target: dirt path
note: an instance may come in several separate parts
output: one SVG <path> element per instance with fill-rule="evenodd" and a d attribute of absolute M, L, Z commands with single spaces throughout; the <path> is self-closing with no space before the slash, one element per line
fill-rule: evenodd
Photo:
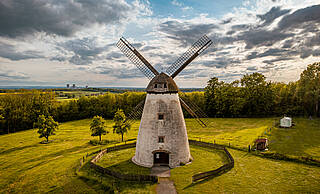
<path fill-rule="evenodd" d="M 159 194 L 175 194 L 177 193 L 175 188 L 174 183 L 171 179 L 170 181 L 170 168 L 161 166 L 162 167 L 153 167 L 151 170 L 151 175 L 159 176 L 158 177 L 158 184 L 156 188 L 156 192 Z"/>

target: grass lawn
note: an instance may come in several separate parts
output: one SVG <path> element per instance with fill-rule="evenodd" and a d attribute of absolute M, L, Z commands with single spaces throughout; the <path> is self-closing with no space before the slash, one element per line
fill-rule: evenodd
<path fill-rule="evenodd" d="M 195 160 L 193 164 L 187 166 L 176 168 L 171 171 L 171 178 L 174 182 L 178 193 L 260 193 L 305 193 L 320 192 L 320 168 L 301 164 L 297 164 L 292 162 L 278 161 L 266 159 L 254 156 L 241 151 L 229 150 L 235 161 L 235 167 L 226 173 L 216 177 L 193 184 L 192 185 L 191 179 L 192 173 L 203 167 L 204 164 L 200 164 L 207 158 L 204 158 L 199 162 Z M 221 159 L 217 157 L 214 158 L 210 157 L 211 162 L 210 167 L 222 162 Z M 194 149 L 192 154 L 195 154 Z"/>
<path fill-rule="evenodd" d="M 311 120 L 303 118 L 293 118 L 295 125 L 291 128 L 273 128 L 269 134 L 268 132 L 268 137 L 270 140 L 270 146 L 269 144 L 270 151 L 272 151 L 288 155 L 299 156 L 310 156 L 317 159 L 320 159 L 320 118 Z"/>
<path fill-rule="evenodd" d="M 60 127 L 55 136 L 48 138 L 54 142 L 47 144 L 39 144 L 44 139 L 39 139 L 36 130 L 29 130 L 12 134 L 0 136 L 0 193 L 39 193 L 61 191 L 68 193 L 96 193 L 93 189 L 75 176 L 75 169 L 79 164 L 79 159 L 87 154 L 99 149 L 99 146 L 93 146 L 88 143 L 90 139 L 96 139 L 99 137 L 91 137 L 89 127 L 90 119 L 76 121 L 63 123 Z M 132 138 L 136 138 L 138 131 L 138 124 L 135 124 L 125 137 L 127 139 Z M 111 133 L 101 138 L 113 141 L 117 141 L 121 140 L 121 136 Z M 106 122 L 110 131 L 113 123 L 110 120 Z"/>
<path fill-rule="evenodd" d="M 109 169 L 113 171 L 119 172 L 123 174 L 136 174 L 149 175 L 150 173 L 150 168 L 147 168 L 139 166 L 133 163 L 131 160 L 135 153 L 135 148 L 129 148 L 131 149 L 126 149 L 107 153 L 96 163 L 101 166 Z"/>
<path fill-rule="evenodd" d="M 36 130 L 28 130 L 12 134 L 0 136 L 0 193 L 43 193 L 50 192 L 57 193 L 61 192 L 68 193 L 98 193 L 104 190 L 99 181 L 108 186 L 114 186 L 123 193 L 151 193 L 155 191 L 155 185 L 119 181 L 110 177 L 102 178 L 98 175 L 94 176 L 86 164 L 80 172 L 80 176 L 76 176 L 75 171 L 79 164 L 79 159 L 88 153 L 113 145 L 93 146 L 88 141 L 99 137 L 91 137 L 89 127 L 90 119 L 76 121 L 62 123 L 56 135 L 48 138 L 54 142 L 47 144 L 39 144 L 44 139 L 39 139 Z M 218 152 L 214 152 L 191 146 L 191 152 L 194 159 L 192 164 L 177 168 L 172 170 L 172 177 L 179 193 L 189 193 L 221 192 L 230 193 L 256 193 L 262 191 L 273 193 L 286 192 L 320 192 L 320 168 L 291 162 L 278 161 L 261 158 L 238 151 L 230 150 L 235 160 L 235 168 L 220 176 L 191 186 L 191 176 L 196 173 L 206 171 L 221 166 L 224 160 Z M 190 138 L 204 141 L 228 144 L 242 148 L 246 147 L 273 125 L 274 118 L 226 119 L 211 119 L 214 123 L 208 128 L 202 128 L 196 124 L 194 120 L 187 119 L 188 134 Z M 308 155 L 315 157 L 320 155 L 319 126 L 320 120 L 294 119 L 296 126 L 291 129 L 274 129 L 269 133 L 271 151 L 295 155 L 299 154 Z M 130 159 L 133 155 L 134 149 L 129 149 L 127 153 L 116 156 L 119 162 L 125 164 L 119 168 L 126 172 L 125 166 L 130 165 Z M 101 138 L 111 141 L 120 141 L 122 136 L 112 133 L 112 121 L 108 119 L 107 124 L 110 133 Z M 132 139 L 137 137 L 139 122 L 136 122 L 124 139 Z M 111 168 L 120 163 L 108 163 Z M 198 160 L 202 157 L 206 160 Z"/>
<path fill-rule="evenodd" d="M 235 147 L 247 149 L 248 145 L 252 144 L 258 136 L 262 135 L 266 130 L 268 128 L 272 127 L 274 122 L 274 118 L 210 118 L 211 123 L 209 127 L 203 128 L 198 125 L 194 119 L 186 119 L 187 130 L 188 132 L 188 138 L 198 140 L 209 142 L 214 142 L 226 145 L 230 144 Z"/>

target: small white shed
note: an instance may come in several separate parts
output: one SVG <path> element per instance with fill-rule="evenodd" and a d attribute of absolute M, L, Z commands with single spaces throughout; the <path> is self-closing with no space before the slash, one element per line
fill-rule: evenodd
<path fill-rule="evenodd" d="M 292 118 L 288 117 L 282 117 L 284 118 L 280 119 L 280 127 L 284 127 L 287 128 L 292 126 Z"/>

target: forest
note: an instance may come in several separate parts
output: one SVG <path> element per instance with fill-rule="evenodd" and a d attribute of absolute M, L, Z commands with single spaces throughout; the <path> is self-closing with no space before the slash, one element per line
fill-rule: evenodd
<path fill-rule="evenodd" d="M 260 73 L 245 74 L 241 79 L 228 83 L 219 80 L 218 78 L 214 77 L 209 80 L 203 92 L 187 92 L 179 94 L 182 98 L 192 102 L 201 108 L 210 117 L 262 117 L 281 116 L 285 115 L 290 116 L 320 117 L 319 105 L 320 99 L 320 63 L 314 63 L 309 65 L 301 74 L 298 81 L 286 83 L 267 81 L 265 76 Z M 66 101 L 56 101 L 56 91 L 28 90 L 18 93 L 9 93 L 0 95 L 0 134 L 10 133 L 33 128 L 36 121 L 39 115 L 51 115 L 56 121 L 61 122 L 69 121 L 87 118 L 91 118 L 97 115 L 107 119 L 113 118 L 115 112 L 121 108 L 127 116 L 133 110 L 135 106 L 145 98 L 146 92 L 141 92 L 107 93 L 100 96 L 84 96 L 74 100 Z M 185 118 L 191 116 L 184 110 Z"/>

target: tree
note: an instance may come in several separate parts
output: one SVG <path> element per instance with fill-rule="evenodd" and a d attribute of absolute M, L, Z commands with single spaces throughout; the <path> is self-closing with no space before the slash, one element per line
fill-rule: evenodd
<path fill-rule="evenodd" d="M 121 134 L 122 138 L 122 143 L 123 141 L 123 137 L 124 133 L 127 133 L 131 126 L 127 123 L 124 122 L 126 118 L 126 117 L 122 109 L 118 109 L 118 110 L 115 114 L 113 120 L 115 123 L 113 127 L 113 133 Z"/>
<path fill-rule="evenodd" d="M 99 136 L 99 140 L 101 143 L 101 136 L 106 134 L 109 132 L 105 130 L 105 121 L 102 117 L 98 116 L 94 116 L 90 125 L 91 132 L 92 132 L 91 136 Z"/>
<path fill-rule="evenodd" d="M 53 117 L 51 116 L 46 117 L 43 115 L 39 115 L 37 123 L 35 123 L 35 125 L 38 129 L 38 133 L 40 134 L 39 138 L 45 137 L 48 143 L 49 136 L 54 135 L 55 135 L 55 132 L 58 128 L 58 122 L 54 121 Z"/>
<path fill-rule="evenodd" d="M 299 87 L 299 94 L 302 102 L 303 102 L 305 109 L 308 113 L 310 115 L 320 116 L 319 105 L 320 97 L 320 63 L 315 63 L 308 65 L 307 69 L 302 72 L 300 76 L 300 80 L 298 81 Z"/>
<path fill-rule="evenodd" d="M 258 116 L 267 115 L 271 110 L 273 106 L 273 92 L 271 87 L 271 83 L 266 81 L 266 77 L 262 74 L 258 73 L 252 73 L 254 74 L 249 74 L 242 76 L 244 77 L 240 79 L 241 85 L 242 87 L 243 85 L 245 102 L 243 110 L 246 111 L 242 113 L 249 115 L 247 116 Z"/>

